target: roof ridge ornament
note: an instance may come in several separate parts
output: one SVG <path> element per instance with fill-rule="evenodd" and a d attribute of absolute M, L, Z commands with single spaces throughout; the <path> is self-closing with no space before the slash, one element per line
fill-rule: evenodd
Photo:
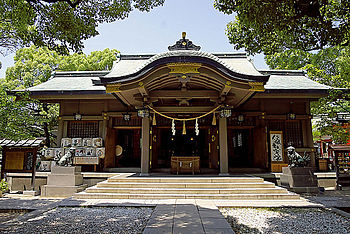
<path fill-rule="evenodd" d="M 169 51 L 180 50 L 193 50 L 198 51 L 202 48 L 199 46 L 197 46 L 192 43 L 193 42 L 188 39 L 186 39 L 186 32 L 182 32 L 182 39 L 176 41 L 175 45 L 169 46 L 168 49 Z"/>

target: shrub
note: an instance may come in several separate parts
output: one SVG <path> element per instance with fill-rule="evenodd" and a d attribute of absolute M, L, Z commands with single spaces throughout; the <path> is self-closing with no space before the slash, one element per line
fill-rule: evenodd
<path fill-rule="evenodd" d="M 0 190 L 3 192 L 7 192 L 9 188 L 8 185 L 8 183 L 4 180 L 6 179 L 2 179 L 0 182 Z"/>

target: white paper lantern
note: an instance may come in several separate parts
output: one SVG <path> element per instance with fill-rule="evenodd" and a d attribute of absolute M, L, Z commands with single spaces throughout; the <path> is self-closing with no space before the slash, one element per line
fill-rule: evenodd
<path fill-rule="evenodd" d="M 97 148 L 96 151 L 96 156 L 102 158 L 106 157 L 105 156 L 105 148 L 104 147 L 102 148 Z"/>
<path fill-rule="evenodd" d="M 77 147 L 82 146 L 82 138 L 72 138 L 72 146 Z"/>
<path fill-rule="evenodd" d="M 62 138 L 61 141 L 61 145 L 62 149 L 64 147 L 70 147 L 72 144 L 72 139 L 70 138 Z"/>
<path fill-rule="evenodd" d="M 92 147 L 93 145 L 92 144 L 92 140 L 93 142 L 92 138 L 83 138 L 83 146 L 86 147 Z"/>
<path fill-rule="evenodd" d="M 103 142 L 102 138 L 93 138 L 93 147 L 102 147 L 103 146 Z"/>
<path fill-rule="evenodd" d="M 64 154 L 64 148 L 55 148 L 54 151 L 54 158 L 55 160 L 59 160 Z"/>
<path fill-rule="evenodd" d="M 92 157 L 96 156 L 96 148 L 88 147 L 89 148 L 85 148 L 85 152 L 87 157 Z"/>
<path fill-rule="evenodd" d="M 86 156 L 86 148 L 80 147 L 78 148 L 76 148 L 75 151 L 75 157 L 81 157 Z"/>
<path fill-rule="evenodd" d="M 53 159 L 55 154 L 55 149 L 53 148 L 47 148 L 45 151 L 45 157 L 44 155 L 45 159 Z"/>

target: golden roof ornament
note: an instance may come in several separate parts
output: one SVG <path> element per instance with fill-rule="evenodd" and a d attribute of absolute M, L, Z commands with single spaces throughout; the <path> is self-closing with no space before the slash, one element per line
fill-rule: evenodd
<path fill-rule="evenodd" d="M 175 43 L 176 44 L 168 47 L 169 51 L 180 50 L 193 50 L 198 51 L 202 47 L 194 45 L 189 39 L 186 39 L 186 32 L 182 32 L 182 38 Z"/>

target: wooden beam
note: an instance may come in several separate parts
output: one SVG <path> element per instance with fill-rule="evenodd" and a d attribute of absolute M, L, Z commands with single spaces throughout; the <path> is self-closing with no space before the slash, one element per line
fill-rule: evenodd
<path fill-rule="evenodd" d="M 212 110 L 215 107 L 207 106 L 200 106 L 182 107 L 177 107 L 171 106 L 165 107 L 167 106 L 164 106 L 160 107 L 154 107 L 154 109 L 162 113 L 206 113 Z"/>
<path fill-rule="evenodd" d="M 284 98 L 302 99 L 312 99 L 316 100 L 320 98 L 325 97 L 328 95 L 326 94 L 312 94 L 294 93 L 258 93 L 252 98 L 266 98 L 273 99 Z"/>
<path fill-rule="evenodd" d="M 115 126 L 112 128 L 117 129 L 140 129 L 143 127 L 141 126 Z"/>
<path fill-rule="evenodd" d="M 31 97 L 37 99 L 41 101 L 44 101 L 52 103 L 58 103 L 62 100 L 76 100 L 78 99 L 83 100 L 81 99 L 88 100 L 96 100 L 98 99 L 103 100 L 110 99 L 114 99 L 114 97 L 110 94 L 91 95 L 93 94 L 89 95 L 31 95 Z"/>
<path fill-rule="evenodd" d="M 123 115 L 123 113 L 127 112 L 125 111 L 121 111 L 117 112 L 105 112 L 106 114 L 106 116 L 111 117 L 122 117 Z M 129 111 L 128 113 L 132 115 L 132 119 L 134 116 L 137 116 L 137 112 L 133 111 Z"/>
<path fill-rule="evenodd" d="M 186 98 L 218 98 L 219 96 L 218 92 L 213 90 L 189 90 L 185 91 L 175 90 L 156 90 L 150 92 L 149 95 L 150 98 L 162 98 L 167 99 Z"/>
<path fill-rule="evenodd" d="M 236 103 L 235 107 L 238 107 L 247 101 L 253 94 L 253 92 L 249 92 L 241 98 L 238 103 Z"/>
<path fill-rule="evenodd" d="M 87 120 L 95 121 L 96 120 L 103 120 L 103 117 L 101 115 L 97 116 L 93 116 L 83 115 L 82 113 L 82 121 Z M 66 115 L 64 116 L 60 116 L 59 119 L 60 117 L 59 121 L 65 121 L 74 120 L 74 116 L 73 115 L 69 116 L 70 115 Z"/>
<path fill-rule="evenodd" d="M 116 98 L 120 100 L 122 104 L 125 104 L 125 106 L 131 106 L 131 104 L 120 92 L 118 93 L 112 93 L 114 94 Z"/>
<path fill-rule="evenodd" d="M 271 114 L 267 114 L 266 116 L 265 114 L 265 119 L 287 120 L 287 114 L 277 115 L 276 113 L 275 115 Z M 311 118 L 311 115 L 298 115 L 297 113 L 296 118 L 296 120 L 300 120 L 309 119 Z"/>
<path fill-rule="evenodd" d="M 226 96 L 229 92 L 231 90 L 231 86 L 225 85 L 221 91 L 220 94 L 220 96 Z"/>
<path fill-rule="evenodd" d="M 145 97 L 149 96 L 148 91 L 145 87 L 146 86 L 141 86 L 139 87 L 138 88 L 138 89 L 141 95 L 144 97 L 147 96 Z"/>

